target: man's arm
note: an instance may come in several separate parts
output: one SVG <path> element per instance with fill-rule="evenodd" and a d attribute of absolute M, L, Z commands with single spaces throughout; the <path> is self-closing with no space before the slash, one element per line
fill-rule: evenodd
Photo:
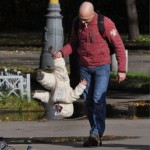
<path fill-rule="evenodd" d="M 116 56 L 116 58 L 118 62 L 118 72 L 117 79 L 119 83 L 124 80 L 125 80 L 126 76 L 126 59 L 125 48 L 121 38 L 117 30 L 115 25 L 109 18 L 105 17 L 104 20 L 104 25 L 106 33 L 106 35 L 108 39 L 111 43 L 114 48 Z"/>
<path fill-rule="evenodd" d="M 71 54 L 73 51 L 77 49 L 78 45 L 78 38 L 77 31 L 74 30 L 76 30 L 74 26 L 75 21 L 74 19 L 73 23 L 71 35 L 69 42 L 70 43 L 68 43 L 54 55 L 53 58 L 55 58 L 66 57 L 66 56 Z"/>

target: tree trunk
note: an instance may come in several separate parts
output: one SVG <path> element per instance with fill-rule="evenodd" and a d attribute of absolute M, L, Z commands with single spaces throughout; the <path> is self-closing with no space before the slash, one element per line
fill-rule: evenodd
<path fill-rule="evenodd" d="M 139 34 L 138 18 L 138 16 L 136 6 L 136 0 L 126 0 L 127 10 L 128 22 L 129 34 L 128 39 L 131 40 L 136 40 L 138 38 Z"/>

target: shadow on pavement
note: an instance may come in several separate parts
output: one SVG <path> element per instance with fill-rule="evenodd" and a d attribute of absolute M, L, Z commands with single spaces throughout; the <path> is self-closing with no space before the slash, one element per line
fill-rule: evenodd
<path fill-rule="evenodd" d="M 137 145 L 123 144 L 106 144 L 102 146 L 104 147 L 117 148 L 131 149 L 142 150 L 149 150 L 150 149 L 150 145 Z"/>
<path fill-rule="evenodd" d="M 101 149 L 101 148 L 105 150 L 106 149 L 117 149 L 124 150 L 122 149 L 127 149 L 131 150 L 129 149 L 135 150 L 133 149 L 138 150 L 149 150 L 150 146 L 150 145 L 136 145 L 132 144 L 134 145 L 130 144 L 103 144 L 102 146 L 96 147 L 92 147 L 95 148 Z M 62 146 L 66 146 L 80 149 L 80 148 L 84 149 L 85 148 L 86 150 L 86 147 L 83 147 L 83 143 L 79 142 L 69 142 L 64 143 L 53 143 L 52 145 Z"/>

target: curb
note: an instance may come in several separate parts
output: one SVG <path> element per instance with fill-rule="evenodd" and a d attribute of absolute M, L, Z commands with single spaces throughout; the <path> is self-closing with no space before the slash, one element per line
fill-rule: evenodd
<path fill-rule="evenodd" d="M 27 137 L 21 138 L 23 137 L 19 138 L 3 138 L 4 141 L 6 141 L 6 143 L 11 144 L 37 144 L 37 143 L 40 144 L 42 143 L 43 144 L 61 143 L 70 142 L 82 142 L 89 138 L 87 137 L 82 136 L 76 137 L 78 136 L 73 136 L 71 137 Z M 135 139 L 140 137 L 136 136 L 118 136 L 110 135 L 106 135 L 102 137 L 102 140 L 105 141 L 119 140 L 130 139 Z"/>

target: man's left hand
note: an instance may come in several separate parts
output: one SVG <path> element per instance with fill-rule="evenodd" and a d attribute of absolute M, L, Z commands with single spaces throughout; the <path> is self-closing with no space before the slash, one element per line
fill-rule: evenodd
<path fill-rule="evenodd" d="M 117 79 L 117 80 L 119 83 L 125 80 L 126 78 L 126 73 L 120 72 L 118 72 Z"/>

